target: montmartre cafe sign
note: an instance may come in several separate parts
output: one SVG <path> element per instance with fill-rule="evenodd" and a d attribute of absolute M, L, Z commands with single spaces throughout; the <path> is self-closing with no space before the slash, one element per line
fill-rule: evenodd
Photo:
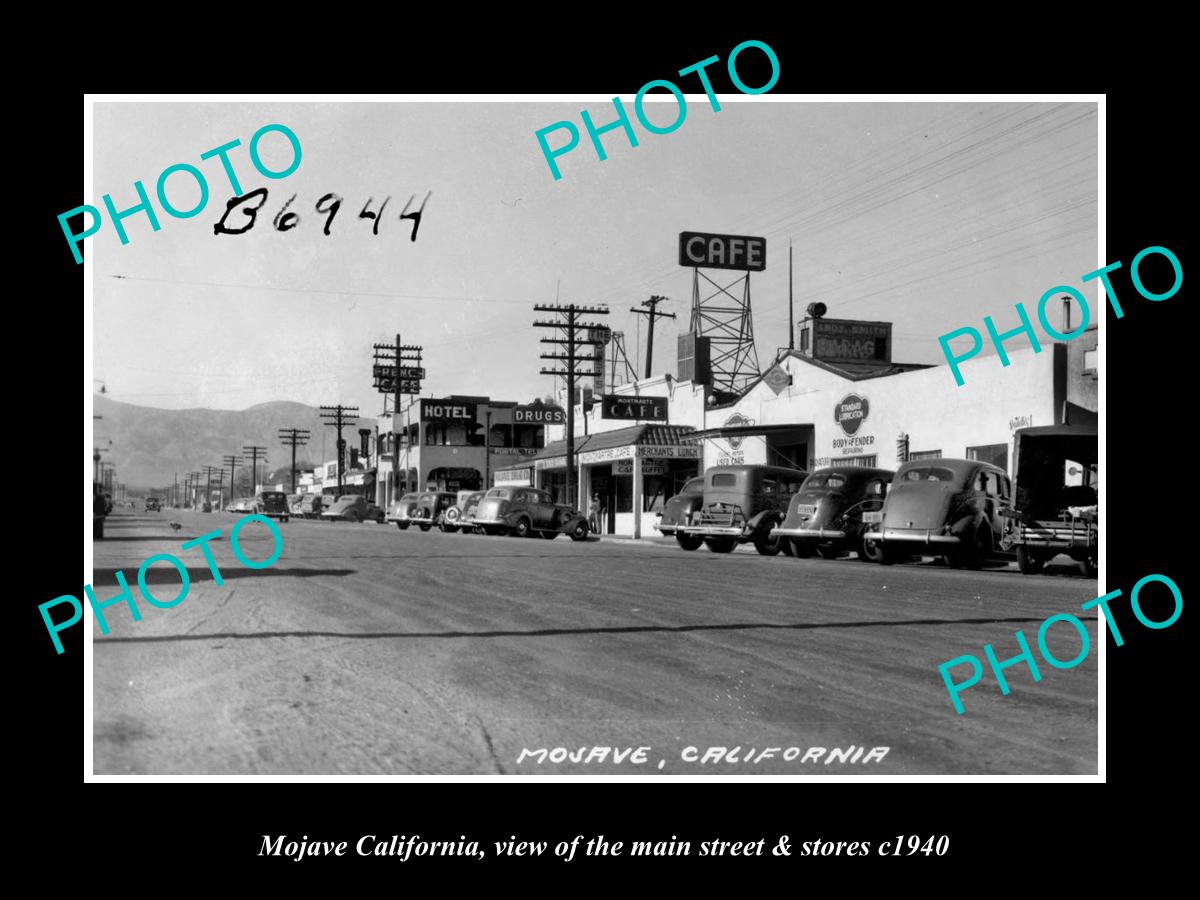
<path fill-rule="evenodd" d="M 666 446 L 644 445 L 626 445 L 576 453 L 577 464 L 586 465 L 636 458 L 664 460 L 675 459 L 698 459 L 702 457 L 702 448 L 697 445 L 670 445 Z M 535 466 L 538 470 L 565 468 L 566 462 L 565 456 L 534 460 Z"/>

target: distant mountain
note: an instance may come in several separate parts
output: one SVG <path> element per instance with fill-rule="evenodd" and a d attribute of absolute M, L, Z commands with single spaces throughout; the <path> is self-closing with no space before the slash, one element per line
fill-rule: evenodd
<path fill-rule="evenodd" d="M 269 402 L 238 411 L 206 409 L 168 410 L 123 403 L 98 394 L 94 398 L 94 415 L 103 416 L 94 423 L 94 446 L 110 448 L 101 458 L 115 465 L 118 480 L 135 489 L 157 488 L 172 484 L 176 472 L 181 478 L 189 471 L 201 471 L 206 464 L 221 468 L 225 454 L 242 454 L 243 445 L 252 444 L 267 447 L 267 470 L 286 473 L 290 467 L 291 450 L 279 441 L 278 430 L 284 428 L 306 428 L 312 433 L 307 446 L 297 448 L 297 467 L 308 468 L 323 461 L 321 450 L 324 436 L 325 458 L 332 459 L 336 453 L 334 430 L 325 426 L 317 408 L 294 402 Z M 368 419 L 343 430 L 349 447 L 358 447 L 356 428 L 374 424 Z M 250 470 L 247 456 L 245 470 Z"/>

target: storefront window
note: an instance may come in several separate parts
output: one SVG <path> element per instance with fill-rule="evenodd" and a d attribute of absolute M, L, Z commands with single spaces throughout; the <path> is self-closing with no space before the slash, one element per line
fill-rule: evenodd
<path fill-rule="evenodd" d="M 1006 444 L 994 444 L 966 448 L 967 459 L 990 463 L 1000 468 L 1007 470 L 1008 448 Z"/>
<path fill-rule="evenodd" d="M 542 488 L 552 495 L 555 503 L 566 503 L 566 471 L 562 471 L 544 470 L 542 474 Z"/>
<path fill-rule="evenodd" d="M 854 466 L 872 468 L 877 467 L 877 455 L 866 455 L 862 456 L 847 457 L 837 460 L 838 465 Z M 940 457 L 940 451 L 936 454 Z"/>
<path fill-rule="evenodd" d="M 645 476 L 644 481 L 643 504 L 643 512 L 657 512 L 662 510 L 671 489 L 671 480 L 669 476 Z"/>

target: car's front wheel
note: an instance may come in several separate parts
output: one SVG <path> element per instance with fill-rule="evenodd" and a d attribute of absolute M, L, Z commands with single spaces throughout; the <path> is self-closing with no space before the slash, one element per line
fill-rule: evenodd
<path fill-rule="evenodd" d="M 882 546 L 879 541 L 867 538 L 865 536 L 860 539 L 858 550 L 858 557 L 860 561 L 877 563 L 882 561 L 883 555 L 883 551 Z"/>
<path fill-rule="evenodd" d="M 409 523 L 405 522 L 396 522 L 397 527 L 401 530 L 405 530 L 409 527 Z"/>
<path fill-rule="evenodd" d="M 781 551 L 781 539 L 779 535 L 775 534 L 773 528 L 769 527 L 766 530 L 760 533 L 753 541 L 756 550 L 760 555 L 769 556 L 773 556 L 778 555 Z"/>
<path fill-rule="evenodd" d="M 689 551 L 696 551 L 703 543 L 703 538 L 698 535 L 692 535 L 680 532 L 676 532 L 675 537 L 677 542 L 682 549 Z"/>
<path fill-rule="evenodd" d="M 587 521 L 580 520 L 574 527 L 570 533 L 570 536 L 573 541 L 583 541 L 587 539 L 589 532 Z"/>

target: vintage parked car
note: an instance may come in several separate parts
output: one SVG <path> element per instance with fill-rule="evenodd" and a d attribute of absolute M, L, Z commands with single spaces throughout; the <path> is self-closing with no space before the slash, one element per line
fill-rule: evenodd
<path fill-rule="evenodd" d="M 487 534 L 511 534 L 521 538 L 537 533 L 550 540 L 560 533 L 568 533 L 573 540 L 580 541 L 587 539 L 588 527 L 586 516 L 569 506 L 556 504 L 548 492 L 530 487 L 499 487 L 488 490 L 480 501 L 473 522 Z"/>
<path fill-rule="evenodd" d="M 679 493 L 667 500 L 654 527 L 664 535 L 675 535 L 678 526 L 687 523 L 692 513 L 699 509 L 702 503 L 703 496 L 704 476 L 689 479 L 683 486 Z"/>
<path fill-rule="evenodd" d="M 462 521 L 465 504 L 471 496 L 483 493 L 469 490 L 458 491 L 455 502 L 444 510 L 439 525 L 440 529 L 444 532 L 456 532 L 461 528 L 468 530 Z"/>
<path fill-rule="evenodd" d="M 150 497 L 145 500 L 145 512 L 157 511 L 161 511 L 161 503 L 158 497 Z"/>
<path fill-rule="evenodd" d="M 478 505 L 485 495 L 486 491 L 476 491 L 470 493 L 463 502 L 461 508 L 461 514 L 458 520 L 458 527 L 462 533 L 479 533 L 478 527 L 475 523 L 475 519 L 478 509 Z"/>
<path fill-rule="evenodd" d="M 383 514 L 381 509 L 361 495 L 342 495 L 327 509 L 320 514 L 322 520 L 359 522 L 367 521 L 383 522 Z"/>
<path fill-rule="evenodd" d="M 702 503 L 686 524 L 677 525 L 675 534 L 678 543 L 686 550 L 696 550 L 702 542 L 714 553 L 731 553 L 739 543 L 752 542 L 761 555 L 777 555 L 781 549 L 791 552 L 790 542 L 785 546 L 773 531 L 782 523 L 792 497 L 797 492 L 808 474 L 805 470 L 763 465 L 714 466 L 705 472 Z"/>
<path fill-rule="evenodd" d="M 440 523 L 444 512 L 455 503 L 456 494 L 451 492 L 429 491 L 420 493 L 415 507 L 411 513 L 410 521 L 426 532 Z"/>
<path fill-rule="evenodd" d="M 1011 494 L 1009 477 L 1002 469 L 989 463 L 962 459 L 936 458 L 910 461 L 900 466 L 888 491 L 879 522 L 863 535 L 866 539 L 882 543 L 879 562 L 889 565 L 922 551 L 941 556 L 947 566 L 955 568 L 978 568 L 990 557 L 996 555 L 1004 520 L 999 511 L 1009 505 Z"/>
<path fill-rule="evenodd" d="M 277 518 L 282 522 L 288 522 L 290 511 L 286 494 L 280 491 L 263 491 L 257 495 L 254 502 L 256 511 L 271 518 Z"/>
<path fill-rule="evenodd" d="M 413 492 L 404 494 L 400 499 L 393 502 L 386 513 L 386 521 L 396 523 L 399 529 L 403 530 L 408 528 L 412 519 L 412 515 L 416 507 L 421 494 Z"/>
<path fill-rule="evenodd" d="M 254 499 L 248 498 L 242 498 L 235 501 L 227 507 L 227 511 L 237 514 L 245 514 L 257 512 L 257 505 Z"/>
<path fill-rule="evenodd" d="M 318 518 L 320 514 L 325 507 L 325 499 L 323 495 L 315 493 L 310 493 L 302 495 L 298 507 L 294 510 L 295 514 L 307 518 Z"/>
<path fill-rule="evenodd" d="M 865 531 L 879 519 L 889 485 L 895 473 L 884 469 L 849 466 L 821 468 L 808 476 L 792 499 L 783 523 L 773 531 L 781 540 L 790 541 L 794 556 L 809 557 L 816 553 L 826 559 L 833 559 L 854 550 L 860 560 L 878 562 L 882 551 L 878 543 L 864 538 Z"/>
<path fill-rule="evenodd" d="M 1036 573 L 1056 554 L 1066 554 L 1079 563 L 1086 577 L 1095 577 L 1098 557 L 1098 500 L 1097 489 L 1098 442 L 1096 427 L 1057 425 L 1020 428 L 1014 434 L 1013 450 L 1014 494 L 1012 506 L 1001 511 L 1005 524 L 1000 544 L 1003 549 L 1015 550 L 1019 570 L 1026 574 Z"/>

